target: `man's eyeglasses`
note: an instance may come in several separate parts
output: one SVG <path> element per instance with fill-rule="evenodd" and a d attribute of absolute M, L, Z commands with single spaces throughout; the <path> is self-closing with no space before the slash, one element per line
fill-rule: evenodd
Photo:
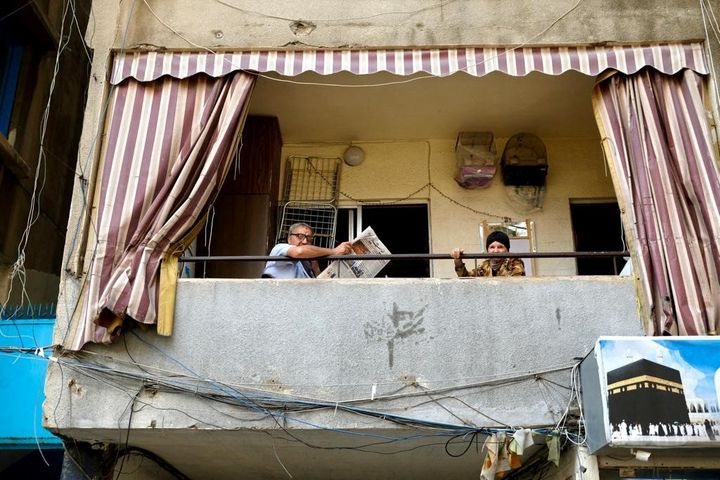
<path fill-rule="evenodd" d="M 310 244 L 313 240 L 313 235 L 308 235 L 301 233 L 290 233 L 291 236 L 296 236 L 300 241 L 304 241 L 307 240 Z"/>

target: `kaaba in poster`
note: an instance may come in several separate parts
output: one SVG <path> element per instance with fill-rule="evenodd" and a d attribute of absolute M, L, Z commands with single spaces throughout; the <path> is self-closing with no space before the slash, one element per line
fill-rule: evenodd
<path fill-rule="evenodd" d="M 716 337 L 611 337 L 599 339 L 594 351 L 581 366 L 581 377 L 583 385 L 583 404 L 587 419 L 589 442 L 595 451 L 602 446 L 621 447 L 638 447 L 659 446 L 720 447 L 720 339 Z M 598 405 L 600 409 L 592 409 L 591 405 Z M 598 411 L 602 412 L 602 421 Z"/>

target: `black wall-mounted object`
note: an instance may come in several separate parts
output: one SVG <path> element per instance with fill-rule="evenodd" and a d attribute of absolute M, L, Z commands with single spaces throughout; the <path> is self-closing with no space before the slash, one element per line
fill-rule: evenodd
<path fill-rule="evenodd" d="M 501 167 L 504 184 L 514 186 L 541 186 L 545 184 L 548 169 L 546 148 L 541 139 L 533 134 L 525 133 L 518 133 L 509 139 L 502 154 Z"/>

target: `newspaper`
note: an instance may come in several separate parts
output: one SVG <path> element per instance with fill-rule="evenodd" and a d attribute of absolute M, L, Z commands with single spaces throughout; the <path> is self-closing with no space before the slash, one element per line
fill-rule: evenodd
<path fill-rule="evenodd" d="M 374 278 L 390 260 L 359 260 L 337 260 L 330 263 L 327 268 L 320 273 L 316 278 Z M 391 253 L 383 243 L 379 239 L 371 227 L 367 227 L 364 231 L 359 234 L 351 243 L 353 252 L 350 254 L 359 255 L 372 254 L 374 255 Z"/>

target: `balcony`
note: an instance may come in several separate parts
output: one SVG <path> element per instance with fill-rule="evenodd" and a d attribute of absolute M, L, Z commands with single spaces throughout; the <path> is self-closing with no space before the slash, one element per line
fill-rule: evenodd
<path fill-rule="evenodd" d="M 600 335 L 642 335 L 632 278 L 610 276 L 480 279 L 258 280 L 232 279 L 181 279 L 178 286 L 174 332 L 170 338 L 135 330 L 110 347 L 97 345 L 51 364 L 44 413 L 47 427 L 77 439 L 135 446 L 153 451 L 190 477 L 238 478 L 233 466 L 242 465 L 247 477 L 286 478 L 285 467 L 296 477 L 366 478 L 374 473 L 422 478 L 478 471 L 482 459 L 474 448 L 458 459 L 446 454 L 445 448 L 462 451 L 471 439 L 447 434 L 440 426 L 494 427 L 506 425 L 530 427 L 553 426 L 559 421 L 568 403 L 571 367 L 590 350 Z M 433 425 L 400 424 L 394 416 L 429 422 Z M 372 463 L 358 450 L 401 455 L 372 455 Z"/>

